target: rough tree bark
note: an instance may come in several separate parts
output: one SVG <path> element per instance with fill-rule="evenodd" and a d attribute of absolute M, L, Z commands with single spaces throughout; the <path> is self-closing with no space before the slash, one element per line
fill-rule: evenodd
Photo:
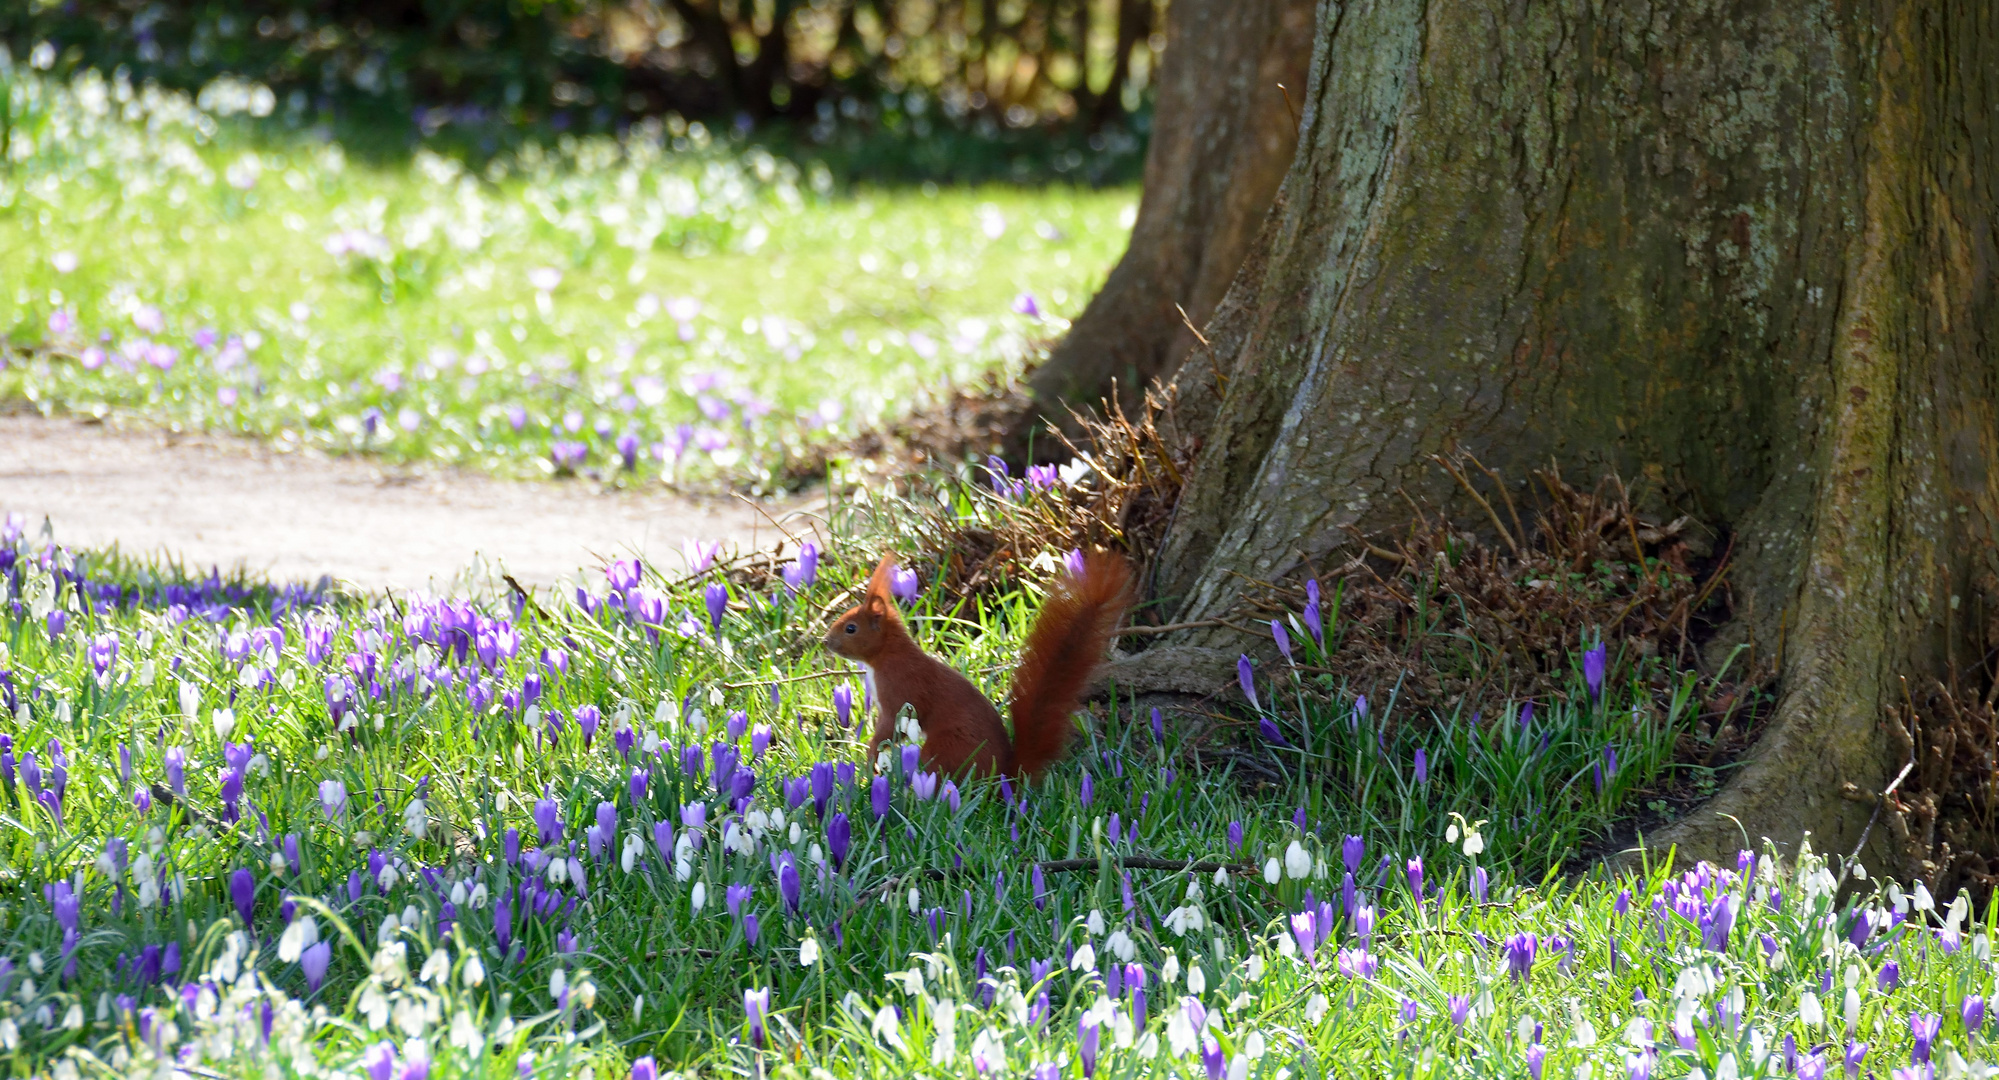
<path fill-rule="evenodd" d="M 1327 0 L 1320 11 L 1299 149 L 1270 219 L 1178 380 L 1183 417 L 1204 440 L 1150 585 L 1182 622 L 1228 611 L 1247 579 L 1278 580 L 1341 546 L 1346 528 L 1390 529 L 1407 513 L 1401 492 L 1479 517 L 1427 456 L 1461 446 L 1517 483 L 1552 460 L 1572 477 L 1614 468 L 1649 492 L 1648 500 L 1734 536 L 1735 633 L 1779 652 L 1781 696 L 1766 735 L 1709 806 L 1652 840 L 1709 856 L 1763 836 L 1792 845 L 1809 829 L 1820 851 L 1856 843 L 1867 809 L 1838 795 L 1845 781 L 1878 792 L 1893 767 L 1880 724 L 1906 673 L 1989 673 L 1999 633 L 1999 431 L 1995 264 L 1999 264 L 1999 6 L 1984 2 L 1704 0 L 1700 2 Z M 1213 631 L 1179 635 L 1147 668 L 1184 670 L 1231 660 L 1241 643 Z"/>
<path fill-rule="evenodd" d="M 1225 294 L 1294 156 L 1298 118 L 1311 51 L 1314 0 L 1174 0 L 1167 13 L 1167 45 L 1158 78 L 1152 135 L 1144 171 L 1144 191 L 1127 252 L 1069 332 L 1029 379 L 1030 402 L 1017 427 L 1016 449 L 1022 451 L 1039 422 L 1067 423 L 1071 405 L 1091 406 L 1116 390 L 1130 407 L 1152 380 L 1171 376 L 1195 341 L 1174 305 L 1178 303 L 1199 326 Z"/>

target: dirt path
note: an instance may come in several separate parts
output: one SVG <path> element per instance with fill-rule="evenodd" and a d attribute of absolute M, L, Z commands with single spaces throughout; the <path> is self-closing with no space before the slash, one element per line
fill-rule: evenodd
<path fill-rule="evenodd" d="M 274 452 L 256 443 L 223 437 L 115 430 L 106 426 L 27 416 L 0 416 L 0 513 L 25 513 L 36 530 L 47 515 L 61 544 L 174 554 L 194 565 L 244 566 L 285 578 L 315 578 L 325 574 L 369 588 L 418 588 L 449 583 L 477 554 L 504 566 L 523 582 L 550 583 L 612 555 L 636 553 L 664 567 L 678 568 L 684 538 L 771 544 L 780 534 L 759 512 L 739 501 L 704 503 L 660 494 L 600 494 L 584 483 L 512 483 L 461 471 L 411 471 L 358 460 Z"/>

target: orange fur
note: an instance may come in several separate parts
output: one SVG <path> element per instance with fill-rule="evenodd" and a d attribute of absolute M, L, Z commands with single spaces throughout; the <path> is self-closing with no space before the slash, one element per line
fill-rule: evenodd
<path fill-rule="evenodd" d="M 923 752 L 924 767 L 952 774 L 1034 776 L 1061 757 L 1067 748 L 1073 714 L 1091 675 L 1103 655 L 1130 598 L 1131 571 L 1123 558 L 1103 552 L 1086 555 L 1081 579 L 1065 576 L 1057 582 L 1025 640 L 1008 701 L 1015 732 L 1010 740 L 996 707 L 963 675 L 921 649 L 901 622 L 890 589 L 893 560 L 886 556 L 876 567 L 861 602 L 831 623 L 824 644 L 828 650 L 866 665 L 872 674 L 878 712 L 868 742 L 868 761 L 873 763 L 883 744 L 893 739 L 895 719 L 904 705 L 910 705 L 926 737 Z"/>

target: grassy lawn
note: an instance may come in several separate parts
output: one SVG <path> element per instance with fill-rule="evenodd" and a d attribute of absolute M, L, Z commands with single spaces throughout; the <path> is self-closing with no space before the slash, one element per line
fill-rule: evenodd
<path fill-rule="evenodd" d="M 476 170 L 428 149 L 388 163 L 350 159 L 338 146 L 229 115 L 243 95 L 214 90 L 200 103 L 87 75 L 67 84 L 20 76 L 11 85 L 10 166 L 0 174 L 0 335 L 20 349 L 0 372 L 0 394 L 52 410 L 245 432 L 288 444 L 476 466 L 504 474 L 593 473 L 605 479 L 729 480 L 769 489 L 789 454 L 903 408 L 921 391 L 1019 364 L 1084 303 L 1124 246 L 1137 192 L 1049 187 L 836 189 L 832 175 L 684 125 L 636 132 L 624 140 L 559 138 L 496 157 Z"/>
<path fill-rule="evenodd" d="M 1488 723 L 1412 724 L 1283 663 L 1254 672 L 1236 733 L 1199 741 L 1114 699 L 1064 764 L 1034 788 L 915 775 L 899 748 L 879 776 L 858 760 L 865 689 L 811 644 L 875 543 L 848 505 L 821 567 L 615 567 L 573 596 L 356 599 L 319 587 L 184 577 L 175 567 L 45 549 L 10 525 L 0 556 L 9 592 L 0 692 L 9 711 L 0 883 L 0 1058 L 13 1073 L 148 1074 L 169 1059 L 219 1075 L 431 1075 L 943 1076 L 1682 1076 L 1820 1075 L 1863 1053 L 1867 1070 L 1988 1060 L 1980 1009 L 1992 990 L 1991 921 L 1873 881 L 1836 900 L 1841 860 L 1743 861 L 1564 879 L 1549 872 L 1658 777 L 1684 713 L 1615 659 L 1599 688 Z M 907 612 L 920 637 L 998 695 L 1038 584 L 975 602 L 919 593 Z M 1257 756 L 1285 779 L 1247 784 L 1221 749 Z M 1322 646 L 1299 612 L 1294 656 L 1309 666 Z M 966 492 L 967 513 L 1008 514 L 1008 502 Z M 1320 615 L 1328 641 L 1344 631 L 1334 605 Z"/>

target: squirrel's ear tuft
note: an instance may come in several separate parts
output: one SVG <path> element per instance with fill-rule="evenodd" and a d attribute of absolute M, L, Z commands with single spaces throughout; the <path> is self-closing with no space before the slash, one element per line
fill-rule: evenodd
<path fill-rule="evenodd" d="M 878 564 L 869 581 L 866 592 L 870 600 L 879 599 L 885 606 L 888 599 L 892 594 L 892 578 L 895 567 L 894 556 L 890 554 L 884 556 Z"/>

